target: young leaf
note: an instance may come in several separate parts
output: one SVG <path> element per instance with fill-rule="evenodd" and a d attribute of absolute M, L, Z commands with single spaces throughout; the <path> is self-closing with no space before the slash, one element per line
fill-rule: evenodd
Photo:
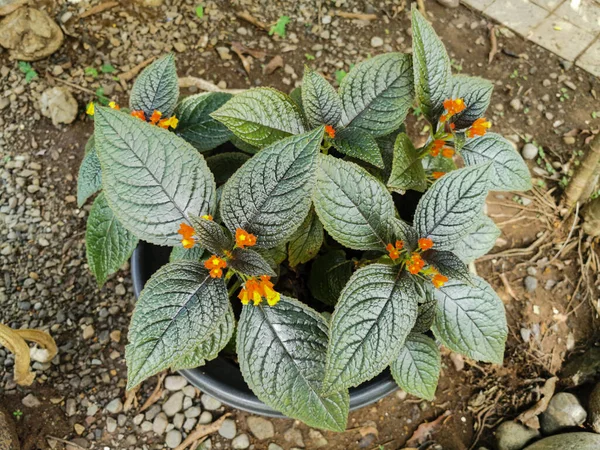
<path fill-rule="evenodd" d="M 94 201 L 87 221 L 86 236 L 86 252 L 88 264 L 91 271 L 95 276 L 99 285 L 103 285 L 108 276 L 116 272 L 130 257 L 138 242 L 137 238 L 123 227 L 114 215 L 109 206 L 102 192 Z"/>
<path fill-rule="evenodd" d="M 269 32 L 269 35 L 277 34 L 281 37 L 285 37 L 286 33 L 286 26 L 290 21 L 290 17 L 284 15 L 279 17 L 275 25 L 272 26 Z"/>
<path fill-rule="evenodd" d="M 323 227 L 315 213 L 311 210 L 302 224 L 290 239 L 289 248 L 289 262 L 291 267 L 305 263 L 314 257 L 318 252 L 322 245 L 324 236 Z"/>
<path fill-rule="evenodd" d="M 479 257 L 488 253 L 494 246 L 497 239 L 500 235 L 501 231 L 489 217 L 481 215 L 479 222 L 472 230 L 456 243 L 452 250 L 466 265 Z"/>
<path fill-rule="evenodd" d="M 457 130 L 465 129 L 471 126 L 476 119 L 483 117 L 486 111 L 489 106 L 493 89 L 493 85 L 490 81 L 477 77 L 471 77 L 463 75 L 456 75 L 451 77 L 449 84 L 450 89 L 447 98 L 451 98 L 455 99 L 460 98 L 464 100 L 466 108 L 461 112 L 454 116 L 452 120 Z"/>
<path fill-rule="evenodd" d="M 374 137 L 370 134 L 360 129 L 352 128 L 345 128 L 336 133 L 333 143 L 334 147 L 340 152 L 353 158 L 359 159 L 382 169 L 384 165 L 380 150 Z"/>
<path fill-rule="evenodd" d="M 300 134 L 305 132 L 305 128 L 300 110 L 288 96 L 276 90 L 269 88 L 256 88 L 248 90 L 236 95 L 211 115 L 230 129 L 240 139 L 251 145 L 261 148 L 294 134 Z"/>
<path fill-rule="evenodd" d="M 353 261 L 346 259 L 346 253 L 342 250 L 332 250 L 315 259 L 309 276 L 308 285 L 312 295 L 317 299 L 326 304 L 333 305 L 337 303 L 339 296 L 344 287 L 352 275 Z"/>
<path fill-rule="evenodd" d="M 468 139 L 462 148 L 461 153 L 467 165 L 485 164 L 491 161 L 494 174 L 490 174 L 490 185 L 491 189 L 499 191 L 523 191 L 531 189 L 531 178 L 529 169 L 521 157 L 510 142 L 501 136 L 495 133 L 486 133 L 484 136 Z"/>
<path fill-rule="evenodd" d="M 479 361 L 502 363 L 507 333 L 507 326 L 503 303 L 494 291 L 492 287 L 479 277 L 471 275 L 472 285 L 459 280 L 451 280 L 435 292 L 437 303 L 436 317 L 432 328 L 435 335 L 445 346 L 454 351 Z"/>
<path fill-rule="evenodd" d="M 250 157 L 244 153 L 238 152 L 229 152 L 225 153 L 220 153 L 206 158 L 207 165 L 213 174 L 217 185 L 225 183 Z"/>
<path fill-rule="evenodd" d="M 174 55 L 168 54 L 157 60 L 143 70 L 134 83 L 131 91 L 130 100 L 130 108 L 132 111 L 141 110 L 145 113 L 146 117 L 150 117 L 154 110 L 161 112 L 163 117 L 168 117 L 173 114 L 179 95 L 179 90 Z"/>
<path fill-rule="evenodd" d="M 425 172 L 417 151 L 406 133 L 400 133 L 395 141 L 394 148 L 391 172 L 387 184 L 391 190 L 403 192 L 410 189 L 423 192 L 427 189 L 427 181 Z"/>
<path fill-rule="evenodd" d="M 178 245 L 182 238 L 177 232 L 181 222 L 189 223 L 189 216 L 209 213 L 213 211 L 215 203 L 215 182 L 202 156 L 189 144 L 172 133 L 110 108 L 97 107 L 95 117 L 95 139 L 97 152 L 102 166 L 102 183 L 110 207 L 123 225 L 141 239 L 159 245 Z"/>
<path fill-rule="evenodd" d="M 323 384 L 324 393 L 333 392 L 352 386 L 356 386 L 376 376 L 397 356 L 415 322 L 417 315 L 417 293 L 412 282 L 400 268 L 379 264 L 372 264 L 358 270 L 350 279 L 341 294 L 332 317 L 327 358 L 327 367 Z"/>
<path fill-rule="evenodd" d="M 346 247 L 359 250 L 383 249 L 387 244 L 387 221 L 394 216 L 394 205 L 390 194 L 383 184 L 365 170 L 357 165 L 331 156 L 319 155 L 319 168 L 317 172 L 317 181 L 313 199 L 316 211 L 324 227 L 333 238 Z"/>
<path fill-rule="evenodd" d="M 181 246 L 176 246 L 172 248 L 169 258 L 169 262 L 181 261 L 181 260 L 198 262 L 201 258 L 204 252 L 204 249 L 198 245 L 195 245 L 192 249 L 187 249 Z"/>
<path fill-rule="evenodd" d="M 341 390 L 326 397 L 321 396 L 321 382 L 324 373 L 327 344 L 327 323 L 322 316 L 297 300 L 282 296 L 279 302 L 273 307 L 248 305 L 243 307 L 238 327 L 237 340 L 237 352 L 242 373 L 246 382 L 259 399 L 287 416 L 304 421 L 308 426 L 341 432 L 345 430 L 349 405 L 348 391 Z"/>
<path fill-rule="evenodd" d="M 235 248 L 232 252 L 232 256 L 228 261 L 231 268 L 239 272 L 249 276 L 260 276 L 265 275 L 273 277 L 277 275 L 276 274 L 265 259 L 261 255 L 255 251 L 250 249 Z"/>
<path fill-rule="evenodd" d="M 342 106 L 340 98 L 335 90 L 323 76 L 307 67 L 305 67 L 301 91 L 302 105 L 307 118 L 309 122 L 312 126 L 329 125 L 335 127 L 341 119 L 342 111 Z"/>
<path fill-rule="evenodd" d="M 387 135 L 397 129 L 403 122 L 413 102 L 414 94 L 412 75 L 412 65 L 410 56 L 398 53 L 388 53 L 373 57 L 356 65 L 341 82 L 339 92 L 343 107 L 341 125 L 361 129 L 375 137 Z"/>
<path fill-rule="evenodd" d="M 485 165 L 469 167 L 454 171 L 446 175 L 434 183 L 432 187 L 424 194 L 416 208 L 414 224 L 419 236 L 432 239 L 437 250 L 451 249 L 456 241 L 460 239 L 472 229 L 475 220 L 482 209 L 487 195 L 489 164 Z"/>
<path fill-rule="evenodd" d="M 423 259 L 429 264 L 433 266 L 441 274 L 446 276 L 450 279 L 456 279 L 461 280 L 468 284 L 471 280 L 470 273 L 466 265 L 453 253 L 449 251 L 428 250 L 422 254 Z"/>
<path fill-rule="evenodd" d="M 77 186 L 77 204 L 80 207 L 94 194 L 102 188 L 102 176 L 100 162 L 95 147 L 93 134 L 86 145 L 86 152 L 80 166 L 78 175 Z"/>
<path fill-rule="evenodd" d="M 433 400 L 437 386 L 441 367 L 441 356 L 437 345 L 432 339 L 422 334 L 412 333 L 407 337 L 405 344 L 399 355 L 392 363 L 390 367 L 393 378 L 403 390 L 412 395 L 428 400 Z"/>
<path fill-rule="evenodd" d="M 224 186 L 220 209 L 224 223 L 233 233 L 238 227 L 257 236 L 257 246 L 270 248 L 288 240 L 304 220 L 310 208 L 310 198 L 314 185 L 318 154 L 323 134 L 323 127 L 307 133 L 284 139 L 264 149 L 243 165 L 229 180 Z"/>
<path fill-rule="evenodd" d="M 126 358 L 128 370 L 128 391 L 149 377 L 171 366 L 215 332 L 227 310 L 229 302 L 227 290 L 223 279 L 210 277 L 209 273 L 200 263 L 188 261 L 178 261 L 163 266 L 148 281 L 137 302 L 132 318 L 128 336 L 129 344 L 126 348 Z"/>
<path fill-rule="evenodd" d="M 225 256 L 225 252 L 231 250 L 234 244 L 231 236 L 227 230 L 223 229 L 223 227 L 213 220 L 209 220 L 201 217 L 191 216 L 190 220 L 198 238 L 200 245 L 208 250 L 212 253 L 221 256 Z"/>
<path fill-rule="evenodd" d="M 201 94 L 190 96 L 181 101 L 176 107 L 175 114 L 179 121 L 175 133 L 194 146 L 198 151 L 203 152 L 211 150 L 228 141 L 232 135 L 231 131 L 224 125 L 220 122 L 214 119 L 210 114 L 218 109 L 226 103 L 232 96 L 231 94 L 215 92 L 210 92 Z"/>
<path fill-rule="evenodd" d="M 412 17 L 413 57 L 414 83 L 417 99 L 422 112 L 430 123 L 436 124 L 439 117 L 444 111 L 443 103 L 447 96 L 451 73 L 450 62 L 444 46 L 432 27 L 416 8 L 413 8 Z"/>

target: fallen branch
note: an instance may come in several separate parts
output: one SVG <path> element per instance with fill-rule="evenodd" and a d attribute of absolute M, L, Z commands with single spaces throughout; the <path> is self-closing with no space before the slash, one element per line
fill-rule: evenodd
<path fill-rule="evenodd" d="M 47 74 L 46 76 L 50 79 L 54 81 L 56 81 L 66 85 L 74 89 L 80 90 L 80 91 L 88 93 L 96 97 L 97 93 L 91 90 L 80 86 L 68 81 L 58 78 L 52 77 L 51 75 Z"/>
<path fill-rule="evenodd" d="M 81 18 L 85 18 L 112 8 L 120 4 L 116 1 L 110 1 L 108 2 L 101 3 L 97 5 L 82 13 L 79 17 Z"/>
<path fill-rule="evenodd" d="M 239 12 L 235 14 L 239 18 L 250 23 L 251 24 L 267 32 L 271 31 L 270 30 L 269 26 L 263 22 L 257 19 L 247 12 Z"/>
<path fill-rule="evenodd" d="M 336 15 L 343 18 L 349 19 L 364 20 L 369 21 L 378 19 L 378 16 L 375 14 L 356 13 L 341 11 L 336 11 L 335 14 Z"/>
<path fill-rule="evenodd" d="M 563 199 L 566 208 L 571 209 L 578 202 L 582 204 L 586 202 L 588 198 L 584 194 L 587 190 L 589 196 L 591 193 L 590 184 L 594 184 L 593 182 L 600 164 L 600 132 L 592 139 L 580 165 L 577 167 L 575 172 L 564 193 Z"/>
<path fill-rule="evenodd" d="M 178 83 L 180 88 L 184 88 L 195 87 L 201 90 L 209 92 L 214 92 L 239 93 L 244 91 L 244 89 L 222 89 L 213 83 L 203 79 L 195 77 L 189 76 L 187 77 L 182 77 L 178 79 Z"/>
<path fill-rule="evenodd" d="M 499 276 L 509 296 L 515 300 L 519 300 L 518 299 L 509 283 L 505 273 L 501 273 Z"/>
<path fill-rule="evenodd" d="M 139 72 L 144 68 L 154 61 L 157 57 L 152 57 L 147 59 L 130 70 L 117 76 L 121 80 L 119 81 L 125 82 L 129 81 L 136 77 Z"/>
<path fill-rule="evenodd" d="M 142 406 L 139 412 L 143 412 L 159 400 L 162 396 L 163 390 L 162 385 L 168 371 L 164 371 L 159 374 L 157 384 L 153 392 Z"/>
<path fill-rule="evenodd" d="M 219 430 L 219 429 L 226 418 L 232 414 L 226 413 L 213 423 L 205 425 L 198 425 L 195 430 L 188 435 L 188 437 L 174 450 L 184 450 L 193 443 L 200 440 L 202 438 Z"/>

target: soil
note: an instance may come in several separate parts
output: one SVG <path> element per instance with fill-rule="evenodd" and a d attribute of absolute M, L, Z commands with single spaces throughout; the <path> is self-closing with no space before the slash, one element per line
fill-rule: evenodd
<path fill-rule="evenodd" d="M 435 28 L 449 50 L 456 71 L 493 80 L 496 85 L 490 109 L 495 130 L 518 142 L 519 149 L 525 141 L 535 141 L 544 148 L 545 156 L 529 165 L 543 170 L 535 173 L 535 191 L 516 196 L 510 193 L 492 193 L 488 199 L 488 213 L 501 226 L 503 243 L 475 265 L 477 273 L 493 285 L 505 303 L 510 330 L 503 366 L 480 364 L 445 355 L 436 401 L 423 401 L 397 393 L 351 414 L 347 432 L 337 434 L 323 431 L 329 449 L 401 449 L 420 424 L 434 420 L 448 410 L 451 414 L 429 441 L 447 450 L 462 450 L 493 445 L 492 428 L 501 421 L 510 419 L 537 400 L 543 380 L 559 371 L 568 353 L 577 353 L 598 339 L 597 313 L 578 284 L 581 276 L 577 246 L 567 245 L 556 259 L 557 251 L 567 242 L 572 218 L 563 224 L 558 205 L 561 192 L 560 178 L 568 173 L 591 130 L 599 128 L 600 122 L 589 115 L 599 107 L 596 95 L 600 90 L 598 79 L 576 68 L 569 68 L 554 55 L 502 29 L 499 38 L 499 52 L 489 64 L 488 21 L 465 7 L 446 9 L 431 1 L 425 2 Z M 77 173 L 86 141 L 94 126 L 81 107 L 93 96 L 76 90 L 81 110 L 77 122 L 57 130 L 46 118 L 33 123 L 27 115 L 4 119 L 23 127 L 23 142 L 52 143 L 52 148 L 31 149 L 33 160 L 54 160 L 52 176 L 56 181 L 57 199 L 75 194 Z M 52 387 L 37 382 L 31 388 L 20 388 L 9 395 L 0 394 L 0 402 L 11 411 L 24 411 L 17 425 L 23 449 L 50 448 L 45 436 L 52 435 L 72 441 L 78 437 L 73 431 L 73 420 L 67 418 L 60 400 L 66 392 L 53 392 Z M 236 56 L 225 62 L 214 51 L 199 58 L 192 48 L 177 55 L 179 74 L 200 76 L 216 83 L 224 81 L 230 89 L 264 85 L 288 91 L 293 87 L 282 80 L 291 76 L 281 69 L 264 76 L 261 65 L 256 63 L 247 75 Z M 353 43 L 361 57 L 376 50 L 369 45 L 373 35 L 398 37 L 392 49 L 406 52 L 410 47 L 408 8 L 401 7 L 402 2 L 381 2 L 378 12 L 383 19 L 358 27 L 350 21 L 340 20 L 339 35 Z M 333 81 L 336 61 L 347 71 L 353 59 L 339 58 L 311 28 L 291 22 L 288 29 L 297 34 L 298 42 L 282 55 L 295 74 L 302 74 L 306 54 L 313 54 L 316 43 L 325 46 L 319 62 Z M 68 35 L 61 51 L 34 66 L 41 75 L 53 65 L 89 66 L 94 61 L 97 42 L 92 32 Z M 251 25 L 233 16 L 236 4 L 217 2 L 230 19 L 219 40 L 227 42 L 244 39 L 229 30 Z M 121 16 L 132 16 L 143 25 L 159 20 L 156 11 L 128 4 L 123 6 Z M 274 20 L 279 10 L 293 17 L 303 13 L 295 2 L 276 1 L 264 13 L 265 21 Z M 295 421 L 274 419 L 276 437 L 272 440 L 287 449 L 289 445 L 282 437 L 293 423 L 307 437 L 309 428 Z M 522 281 L 532 267 L 537 268 L 538 289 L 527 293 Z M 19 401 L 31 392 L 43 403 L 29 412 Z M 412 117 L 408 127 L 416 137 L 426 123 Z M 116 15 L 94 22 L 106 28 L 123 19 Z M 112 97 L 121 104 L 127 104 L 127 91 L 117 89 Z M 240 430 L 245 430 L 245 412 L 233 411 Z M 344 2 L 344 9 L 363 11 L 363 2 Z M 115 361 L 118 378 L 124 379 L 124 359 Z M 525 109 L 513 110 L 508 102 L 519 97 Z M 144 385 L 140 397 L 145 397 L 156 381 L 151 380 Z M 229 449 L 230 442 L 216 435 L 212 441 Z M 0 65 L 13 66 L 6 53 L 0 53 Z M 567 145 L 562 137 L 567 134 L 576 136 L 575 144 Z M 257 450 L 267 449 L 266 442 L 251 440 Z M 111 440 L 107 436 L 92 444 L 98 448 Z M 66 7 L 52 6 L 56 18 Z M 269 57 L 278 54 L 280 47 L 268 49 Z M 575 84 L 576 90 L 564 86 L 565 79 Z M 119 274 L 129 284 L 129 274 L 125 271 Z M 61 336 L 59 345 L 64 345 L 70 336 Z M 251 6 L 261 16 L 261 4 Z M 547 237 L 528 251 L 541 236 Z M 81 276 L 89 277 L 82 264 Z M 555 166 L 556 175 L 546 169 Z M 526 208 L 523 199 L 532 200 Z M 56 440 L 54 449 L 63 446 Z M 89 296 L 97 295 L 90 287 Z M 548 93 L 550 101 L 541 100 Z M 519 253 L 508 249 L 524 249 Z"/>

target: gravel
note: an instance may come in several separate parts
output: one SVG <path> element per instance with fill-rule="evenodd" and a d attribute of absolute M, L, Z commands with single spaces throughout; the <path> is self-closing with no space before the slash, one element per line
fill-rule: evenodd
<path fill-rule="evenodd" d="M 203 408 L 209 411 L 213 411 L 218 409 L 221 408 L 222 404 L 220 401 L 204 393 L 201 397 L 201 401 Z"/>
<path fill-rule="evenodd" d="M 179 412 L 183 410 L 183 402 L 184 396 L 183 392 L 176 392 L 171 395 L 167 401 L 163 404 L 162 408 L 165 413 L 168 417 L 172 417 Z"/>
<path fill-rule="evenodd" d="M 180 431 L 176 430 L 172 430 L 167 433 L 165 440 L 165 444 L 166 444 L 168 448 L 176 448 L 182 441 L 182 435 Z"/>
<path fill-rule="evenodd" d="M 275 432 L 274 425 L 268 420 L 264 418 L 255 416 L 249 416 L 246 420 L 248 427 L 251 432 L 257 439 L 262 440 L 267 439 L 273 437 Z"/>
<path fill-rule="evenodd" d="M 536 158 L 538 154 L 538 150 L 539 151 L 537 146 L 531 143 L 528 143 L 523 146 L 523 148 L 521 152 L 524 159 L 528 160 L 532 160 Z"/>
<path fill-rule="evenodd" d="M 236 435 L 236 424 L 234 420 L 230 419 L 226 419 L 222 424 L 218 431 L 219 435 L 227 439 L 233 439 Z"/>
<path fill-rule="evenodd" d="M 247 434 L 242 434 L 235 437 L 232 442 L 232 448 L 235 449 L 246 449 L 250 446 L 250 442 L 249 438 Z"/>
<path fill-rule="evenodd" d="M 508 421 L 501 424 L 495 432 L 498 450 L 520 450 L 529 442 L 533 439 L 539 437 L 540 435 L 539 431 L 527 427 L 518 423 L 512 421 Z"/>
<path fill-rule="evenodd" d="M 535 277 L 531 276 L 527 276 L 526 278 L 525 276 L 524 282 L 525 290 L 530 293 L 535 291 L 538 285 L 538 281 Z"/>
<path fill-rule="evenodd" d="M 175 392 L 181 390 L 188 384 L 186 379 L 182 376 L 175 375 L 169 376 L 165 378 L 164 386 L 167 390 Z"/>
<path fill-rule="evenodd" d="M 553 396 L 548 405 L 547 409 L 542 413 L 540 422 L 542 430 L 545 434 L 552 434 L 564 428 L 575 427 L 583 424 L 587 416 L 586 412 L 575 395 L 568 393 L 562 392 Z"/>

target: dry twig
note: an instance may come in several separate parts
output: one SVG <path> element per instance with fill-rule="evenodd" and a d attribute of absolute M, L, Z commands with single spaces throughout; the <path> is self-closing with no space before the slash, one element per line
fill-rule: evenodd
<path fill-rule="evenodd" d="M 178 79 L 178 83 L 180 88 L 187 88 L 192 87 L 209 92 L 224 92 L 233 94 L 243 92 L 245 89 L 222 89 L 213 83 L 209 81 L 195 77 L 190 76 L 186 77 L 182 77 Z"/>
<path fill-rule="evenodd" d="M 537 416 L 546 410 L 548 404 L 554 393 L 558 377 L 553 377 L 548 379 L 547 379 L 544 385 L 540 391 L 543 397 L 531 408 L 525 411 L 516 418 L 516 420 L 531 428 L 540 429 L 539 420 Z"/>
<path fill-rule="evenodd" d="M 131 80 L 136 77 L 139 72 L 144 68 L 154 61 L 156 57 L 150 57 L 130 70 L 126 72 L 119 75 L 118 76 L 121 82 L 126 82 Z"/>
<path fill-rule="evenodd" d="M 340 17 L 348 19 L 364 20 L 369 21 L 378 19 L 378 16 L 376 14 L 356 13 L 341 11 L 336 11 L 335 14 Z"/>
<path fill-rule="evenodd" d="M 168 371 L 164 371 L 159 374 L 157 384 L 153 392 L 142 406 L 139 412 L 143 412 L 159 400 L 162 396 L 163 390 L 162 385 Z"/>
<path fill-rule="evenodd" d="M 123 409 L 125 411 L 123 412 L 128 412 L 132 407 L 133 406 L 138 407 L 137 393 L 142 385 L 139 385 L 126 392 L 126 397 Z"/>
<path fill-rule="evenodd" d="M 600 132 L 592 140 L 580 164 L 577 168 L 564 193 L 564 197 L 565 206 L 570 209 L 578 202 L 584 203 L 588 198 L 584 198 L 584 192 L 589 191 L 588 187 L 593 181 L 597 173 L 598 168 L 600 164 Z"/>
<path fill-rule="evenodd" d="M 498 51 L 497 43 L 496 30 L 496 26 L 492 25 L 489 30 L 490 46 L 491 46 L 488 58 L 488 64 L 491 64 L 494 58 Z"/>
<path fill-rule="evenodd" d="M 264 30 L 264 31 L 269 32 L 270 29 L 268 25 L 252 16 L 250 13 L 246 12 L 239 12 L 235 14 L 237 15 L 237 17 L 248 22 L 253 25 Z"/>
<path fill-rule="evenodd" d="M 219 429 L 226 418 L 232 414 L 226 413 L 213 423 L 205 425 L 198 425 L 195 430 L 188 435 L 188 437 L 174 450 L 184 450 L 190 445 L 206 436 L 219 430 Z"/>
<path fill-rule="evenodd" d="M 90 16 L 104 11 L 119 5 L 119 2 L 115 1 L 110 1 L 108 2 L 101 3 L 97 5 L 96 5 L 84 12 L 78 17 L 82 18 L 85 18 Z"/>

